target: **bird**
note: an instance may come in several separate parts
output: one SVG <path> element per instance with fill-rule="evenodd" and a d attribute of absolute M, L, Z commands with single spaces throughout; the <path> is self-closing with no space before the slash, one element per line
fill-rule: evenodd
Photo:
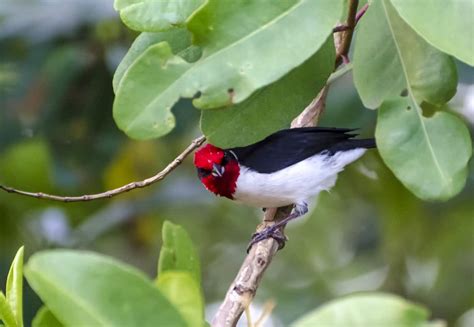
<path fill-rule="evenodd" d="M 249 205 L 264 208 L 273 208 L 293 205 L 293 209 L 286 218 L 260 232 L 253 235 L 247 251 L 256 243 L 270 237 L 277 239 L 280 249 L 284 246 L 286 239 L 281 230 L 288 222 L 307 213 L 309 200 L 321 192 L 329 190 L 335 185 L 338 173 L 347 165 L 360 158 L 368 149 L 376 147 L 375 138 L 357 139 L 356 129 L 324 127 L 302 127 L 280 130 L 255 143 L 245 146 L 222 149 L 209 143 L 195 152 L 194 161 L 199 179 L 206 189 L 216 195 Z"/>

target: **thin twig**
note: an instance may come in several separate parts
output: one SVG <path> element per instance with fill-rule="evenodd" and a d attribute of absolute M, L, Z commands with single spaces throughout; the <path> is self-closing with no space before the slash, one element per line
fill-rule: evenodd
<path fill-rule="evenodd" d="M 153 176 L 141 181 L 132 182 L 118 188 L 95 194 L 90 194 L 78 196 L 63 196 L 48 194 L 40 192 L 30 192 L 16 189 L 8 186 L 0 185 L 0 189 L 1 189 L 7 192 L 41 199 L 45 199 L 63 202 L 73 202 L 88 201 L 112 197 L 139 188 L 143 188 L 162 180 L 176 168 L 180 165 L 185 158 L 197 148 L 202 145 L 205 140 L 204 136 L 197 138 L 179 155 L 161 171 Z"/>
<path fill-rule="evenodd" d="M 333 28 L 333 33 L 336 33 L 345 31 L 349 29 L 349 26 L 345 25 L 346 24 L 343 24 L 339 25 Z"/>
<path fill-rule="evenodd" d="M 355 17 L 355 24 L 359 23 L 358 22 L 368 9 L 369 5 L 367 2 L 357 13 Z M 349 29 L 351 29 L 351 27 L 346 24 L 342 24 L 333 28 L 333 33 L 336 33 L 345 31 Z"/>
<path fill-rule="evenodd" d="M 346 26 L 347 25 L 348 29 L 343 32 L 343 34 L 340 46 L 338 47 L 336 61 L 336 67 L 338 67 L 342 62 L 347 63 L 349 62 L 348 58 L 348 54 L 354 30 L 356 23 L 356 18 L 358 5 L 359 1 L 357 0 L 351 0 L 349 3 L 348 13 Z M 358 19 L 365 13 L 365 9 Z"/>
<path fill-rule="evenodd" d="M 270 264 L 274 256 L 278 250 L 278 243 L 274 238 L 270 238 L 253 245 L 243 262 L 237 276 L 231 284 L 222 303 L 212 321 L 211 325 L 214 327 L 235 327 L 244 310 L 248 307 L 255 296 L 261 280 L 265 271 Z M 303 111 L 300 115 L 293 120 L 292 127 L 314 126 L 319 118 L 324 109 L 329 86 L 329 82 L 327 82 L 325 87 L 321 89 L 317 96 Z M 347 25 L 352 27 L 343 33 L 340 43 L 336 41 L 337 55 L 335 69 L 344 61 L 343 58 L 346 57 L 351 43 L 353 31 L 356 23 L 356 11 L 359 0 L 350 0 Z M 257 232 L 273 225 L 288 216 L 293 206 L 278 208 L 267 208 L 262 222 L 257 228 Z"/>

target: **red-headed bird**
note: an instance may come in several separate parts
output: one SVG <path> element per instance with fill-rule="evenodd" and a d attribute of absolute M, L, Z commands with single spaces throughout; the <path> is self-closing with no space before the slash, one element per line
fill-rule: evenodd
<path fill-rule="evenodd" d="M 305 214 L 308 210 L 306 201 L 322 191 L 327 191 L 335 185 L 337 174 L 343 170 L 346 165 L 358 159 L 365 153 L 366 149 L 375 147 L 375 139 L 355 139 L 354 129 L 311 127 L 281 130 L 256 143 L 242 147 L 223 149 L 207 144 L 195 153 L 194 163 L 197 168 L 199 178 L 204 186 L 214 194 L 254 206 L 265 208 L 280 207 L 295 204 L 292 212 L 283 220 L 259 233 L 254 234 L 251 245 L 269 237 L 275 237 L 282 247 L 284 238 L 278 229 L 290 220 Z"/>

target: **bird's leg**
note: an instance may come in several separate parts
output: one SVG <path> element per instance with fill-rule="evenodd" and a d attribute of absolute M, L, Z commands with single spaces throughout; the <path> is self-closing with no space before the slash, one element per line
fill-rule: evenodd
<path fill-rule="evenodd" d="M 306 201 L 301 203 L 297 203 L 290 214 L 285 218 L 271 226 L 266 228 L 260 232 L 258 232 L 252 235 L 252 238 L 247 248 L 247 252 L 249 252 L 252 246 L 257 243 L 265 239 L 269 238 L 273 238 L 278 242 L 279 246 L 279 250 L 283 248 L 287 239 L 283 233 L 281 229 L 283 227 L 290 221 L 299 217 L 307 213 L 308 211 L 308 207 Z"/>

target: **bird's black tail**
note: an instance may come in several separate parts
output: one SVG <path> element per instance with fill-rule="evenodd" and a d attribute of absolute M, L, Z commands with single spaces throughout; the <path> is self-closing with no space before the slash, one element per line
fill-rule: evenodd
<path fill-rule="evenodd" d="M 372 148 L 376 148 L 376 143 L 374 138 L 369 138 L 371 139 L 351 139 L 350 142 L 354 148 L 365 148 L 367 149 Z"/>
<path fill-rule="evenodd" d="M 340 151 L 346 151 L 359 148 L 365 148 L 367 149 L 372 148 L 376 148 L 376 143 L 374 138 L 366 139 L 352 139 L 352 138 L 336 144 L 329 149 L 328 150 L 333 154 Z"/>

